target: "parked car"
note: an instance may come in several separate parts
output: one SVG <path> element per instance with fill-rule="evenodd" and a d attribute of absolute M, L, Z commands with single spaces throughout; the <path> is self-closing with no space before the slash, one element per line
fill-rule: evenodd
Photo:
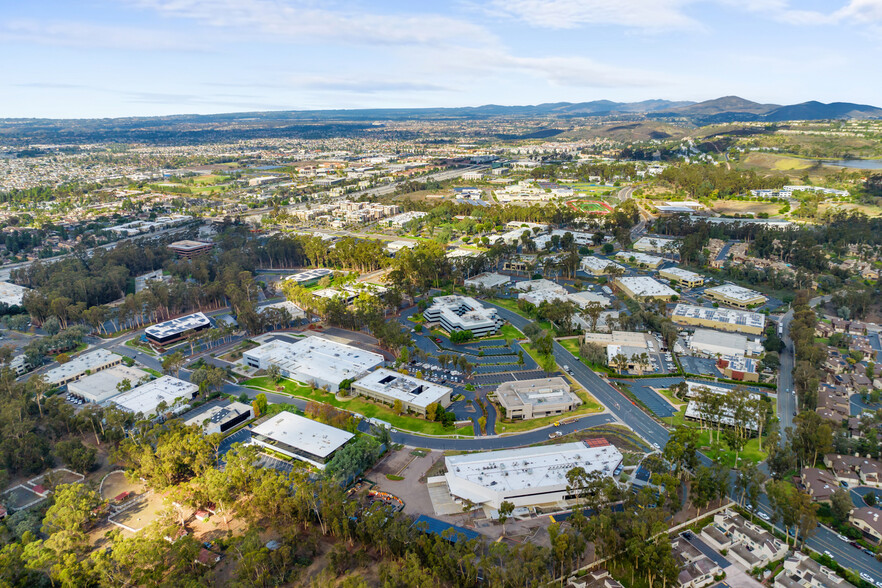
<path fill-rule="evenodd" d="M 770 519 L 769 515 L 761 511 L 756 514 L 760 517 L 758 518 L 760 518 L 769 523 Z"/>

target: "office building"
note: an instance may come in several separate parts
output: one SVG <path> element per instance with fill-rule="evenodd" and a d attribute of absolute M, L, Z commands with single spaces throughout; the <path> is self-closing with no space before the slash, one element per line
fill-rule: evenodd
<path fill-rule="evenodd" d="M 324 277 L 329 276 L 333 276 L 334 272 L 333 270 L 325 268 L 316 268 L 303 271 L 285 278 L 285 281 L 291 281 L 300 286 L 306 287 L 314 284 Z"/>
<path fill-rule="evenodd" d="M 510 277 L 495 273 L 482 273 L 467 279 L 463 282 L 465 287 L 472 287 L 478 289 L 488 289 L 499 288 L 506 285 L 511 281 Z"/>
<path fill-rule="evenodd" d="M 239 402 L 231 402 L 224 400 L 207 403 L 181 416 L 185 424 L 189 426 L 200 426 L 205 434 L 225 433 L 244 423 L 253 417 L 253 410 L 251 405 Z"/>
<path fill-rule="evenodd" d="M 386 404 L 394 405 L 395 401 L 400 401 L 404 410 L 422 415 L 426 415 L 426 408 L 431 404 L 437 404 L 445 408 L 451 404 L 451 388 L 437 384 L 387 369 L 381 368 L 352 383 L 351 392 L 377 400 Z"/>
<path fill-rule="evenodd" d="M 148 342 L 158 346 L 163 346 L 171 344 L 184 339 L 196 332 L 211 328 L 212 324 L 208 317 L 202 311 L 189 315 L 177 318 L 150 326 L 145 329 L 145 336 Z"/>
<path fill-rule="evenodd" d="M 213 247 L 213 243 L 191 240 L 182 240 L 168 244 L 168 248 L 174 252 L 178 257 L 182 258 L 191 259 L 202 255 L 210 251 Z"/>
<path fill-rule="evenodd" d="M 630 251 L 623 251 L 616 254 L 616 258 L 625 263 L 647 269 L 656 269 L 666 261 L 662 258 L 645 254 L 640 252 Z"/>
<path fill-rule="evenodd" d="M 599 258 L 594 256 L 586 256 L 581 259 L 581 269 L 587 273 L 594 275 L 605 275 L 617 271 L 623 274 L 627 271 L 625 267 L 611 260 Z"/>
<path fill-rule="evenodd" d="M 141 414 L 148 418 L 155 416 L 161 412 L 160 406 L 164 404 L 166 410 L 175 407 L 183 407 L 198 394 L 198 386 L 189 382 L 170 376 L 164 376 L 136 387 L 113 398 L 112 402 L 120 408 L 135 414 Z"/>
<path fill-rule="evenodd" d="M 743 309 L 762 305 L 768 300 L 765 296 L 755 291 L 732 284 L 726 284 L 712 288 L 705 289 L 705 295 L 709 298 L 728 305 Z"/>
<path fill-rule="evenodd" d="M 669 280 L 678 284 L 683 287 L 693 288 L 703 285 L 704 281 L 704 276 L 694 272 L 677 267 L 661 269 L 658 274 L 661 278 Z"/>
<path fill-rule="evenodd" d="M 498 314 L 496 309 L 491 307 L 485 307 L 473 298 L 455 295 L 435 297 L 432 305 L 424 311 L 423 316 L 428 323 L 437 323 L 450 334 L 456 331 L 471 331 L 474 337 L 480 337 L 497 333 L 505 321 Z"/>
<path fill-rule="evenodd" d="M 128 380 L 130 389 L 135 387 L 145 379 L 151 377 L 147 372 L 123 365 L 117 365 L 89 375 L 67 385 L 69 393 L 88 402 L 101 404 L 122 393 L 119 387 L 124 381 Z"/>
<path fill-rule="evenodd" d="M 677 304 L 672 313 L 671 317 L 674 322 L 681 325 L 705 327 L 725 331 L 738 332 L 746 334 L 759 335 L 763 333 L 766 321 L 765 316 L 760 313 L 723 308 L 710 308 L 684 304 Z"/>
<path fill-rule="evenodd" d="M 633 277 L 621 277 L 616 279 L 614 283 L 618 288 L 628 296 L 638 301 L 651 300 L 660 300 L 667 301 L 678 295 L 676 291 L 652 278 L 644 276 L 635 276 Z"/>
<path fill-rule="evenodd" d="M 73 358 L 69 362 L 47 371 L 44 375 L 47 382 L 54 387 L 64 386 L 85 376 L 116 366 L 122 362 L 122 357 L 105 349 L 97 349 Z"/>
<path fill-rule="evenodd" d="M 694 333 L 689 340 L 689 346 L 692 351 L 713 357 L 722 356 L 737 356 L 754 355 L 762 353 L 762 346 L 760 342 L 737 333 L 727 333 L 705 329 L 695 329 Z"/>
<path fill-rule="evenodd" d="M 382 355 L 319 337 L 311 336 L 292 343 L 275 340 L 243 353 L 243 359 L 248 366 L 266 371 L 272 364 L 278 367 L 282 377 L 312 385 L 335 392 L 339 390 L 339 385 L 343 380 L 360 378 L 370 370 L 385 363 Z"/>
<path fill-rule="evenodd" d="M 308 463 L 320 469 L 324 468 L 338 450 L 355 437 L 353 434 L 289 412 L 281 412 L 253 428 L 251 432 L 252 443 L 265 448 Z"/>
<path fill-rule="evenodd" d="M 596 472 L 604 476 L 613 476 L 622 461 L 622 454 L 604 439 L 594 439 L 588 441 L 545 446 L 449 456 L 445 457 L 446 469 L 445 477 L 451 495 L 457 500 L 499 509 L 503 501 L 512 502 L 517 508 L 543 505 L 559 505 L 574 497 L 568 489 L 567 472 L 579 466 L 589 473 Z"/>
<path fill-rule="evenodd" d="M 633 245 L 633 249 L 643 252 L 647 252 L 669 254 L 678 252 L 679 248 L 679 241 L 674 239 L 669 239 L 645 236 L 637 240 Z"/>
<path fill-rule="evenodd" d="M 571 392 L 570 385 L 564 378 L 558 377 L 531 380 L 520 380 L 502 383 L 496 390 L 496 401 L 505 409 L 505 418 L 514 420 L 526 420 L 567 413 L 579 407 L 582 403 L 578 396 Z"/>

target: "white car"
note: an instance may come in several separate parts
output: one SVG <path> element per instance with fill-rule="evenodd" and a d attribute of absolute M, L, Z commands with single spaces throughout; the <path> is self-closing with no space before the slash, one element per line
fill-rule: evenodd
<path fill-rule="evenodd" d="M 874 582 L 872 577 L 871 577 L 867 574 L 861 571 L 860 576 L 863 580 L 864 580 L 868 582 Z"/>
<path fill-rule="evenodd" d="M 761 511 L 757 513 L 758 516 L 765 521 L 770 521 L 770 519 L 769 515 Z"/>
<path fill-rule="evenodd" d="M 846 537 L 840 534 L 837 534 L 837 537 L 842 541 L 848 543 L 851 541 Z"/>
<path fill-rule="evenodd" d="M 829 556 L 827 557 L 833 558 L 833 556 L 831 552 L 826 550 L 824 551 L 824 555 Z"/>

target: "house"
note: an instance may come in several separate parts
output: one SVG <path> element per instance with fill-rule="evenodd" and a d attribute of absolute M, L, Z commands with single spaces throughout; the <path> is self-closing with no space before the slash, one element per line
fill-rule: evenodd
<path fill-rule="evenodd" d="M 727 510 L 714 516 L 714 522 L 706 526 L 701 533 L 702 538 L 712 547 L 717 550 L 727 549 L 731 558 L 748 569 L 764 566 L 771 561 L 779 559 L 788 551 L 787 545 L 759 526 L 749 522 L 740 515 L 731 511 Z"/>
<path fill-rule="evenodd" d="M 832 570 L 818 563 L 806 554 L 796 551 L 784 561 L 783 570 L 775 577 L 774 584 L 775 588 L 854 588 L 853 584 L 840 577 Z"/>
<path fill-rule="evenodd" d="M 800 475 L 801 481 L 807 492 L 815 502 L 819 502 L 830 503 L 835 490 L 840 487 L 836 477 L 828 471 L 815 468 L 802 468 Z"/>
<path fill-rule="evenodd" d="M 580 577 L 570 577 L 567 581 L 566 588 L 624 588 L 623 585 L 611 577 L 607 569 L 595 569 Z"/>
<path fill-rule="evenodd" d="M 679 585 L 683 588 L 699 588 L 714 583 L 714 577 L 722 573 L 722 568 L 693 545 L 681 537 L 678 537 L 671 542 L 671 551 L 680 568 L 678 579 Z"/>
<path fill-rule="evenodd" d="M 880 480 L 880 473 L 882 473 L 882 463 L 874 459 L 848 455 L 828 454 L 824 456 L 825 466 L 834 472 L 837 480 L 845 482 L 850 485 L 863 485 L 875 487 L 882 487 Z"/>
<path fill-rule="evenodd" d="M 849 521 L 859 530 L 863 533 L 865 539 L 877 544 L 882 543 L 882 516 L 882 511 L 874 507 L 855 508 L 849 515 Z"/>

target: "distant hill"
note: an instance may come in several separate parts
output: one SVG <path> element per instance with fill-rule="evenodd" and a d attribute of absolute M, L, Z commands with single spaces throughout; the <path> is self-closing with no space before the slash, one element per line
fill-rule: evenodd
<path fill-rule="evenodd" d="M 670 109 L 658 110 L 646 114 L 653 118 L 661 118 L 678 117 L 687 118 L 698 124 L 744 121 L 761 121 L 778 122 L 792 120 L 820 120 L 850 118 L 862 119 L 869 118 L 882 118 L 882 108 L 866 105 L 839 102 L 827 104 L 815 101 L 806 102 L 801 104 L 781 106 L 782 105 L 756 103 L 736 96 L 728 96 L 712 100 Z"/>
<path fill-rule="evenodd" d="M 709 116 L 730 113 L 745 113 L 757 115 L 763 115 L 775 109 L 780 108 L 780 105 L 768 104 L 762 104 L 754 102 L 735 96 L 725 96 L 717 99 L 696 103 L 664 111 L 690 116 Z"/>
<path fill-rule="evenodd" d="M 779 107 L 765 114 L 764 120 L 774 121 L 838 119 L 842 118 L 855 119 L 882 118 L 882 109 L 874 106 L 840 102 L 826 104 L 815 101 L 810 101 L 799 104 Z"/>

